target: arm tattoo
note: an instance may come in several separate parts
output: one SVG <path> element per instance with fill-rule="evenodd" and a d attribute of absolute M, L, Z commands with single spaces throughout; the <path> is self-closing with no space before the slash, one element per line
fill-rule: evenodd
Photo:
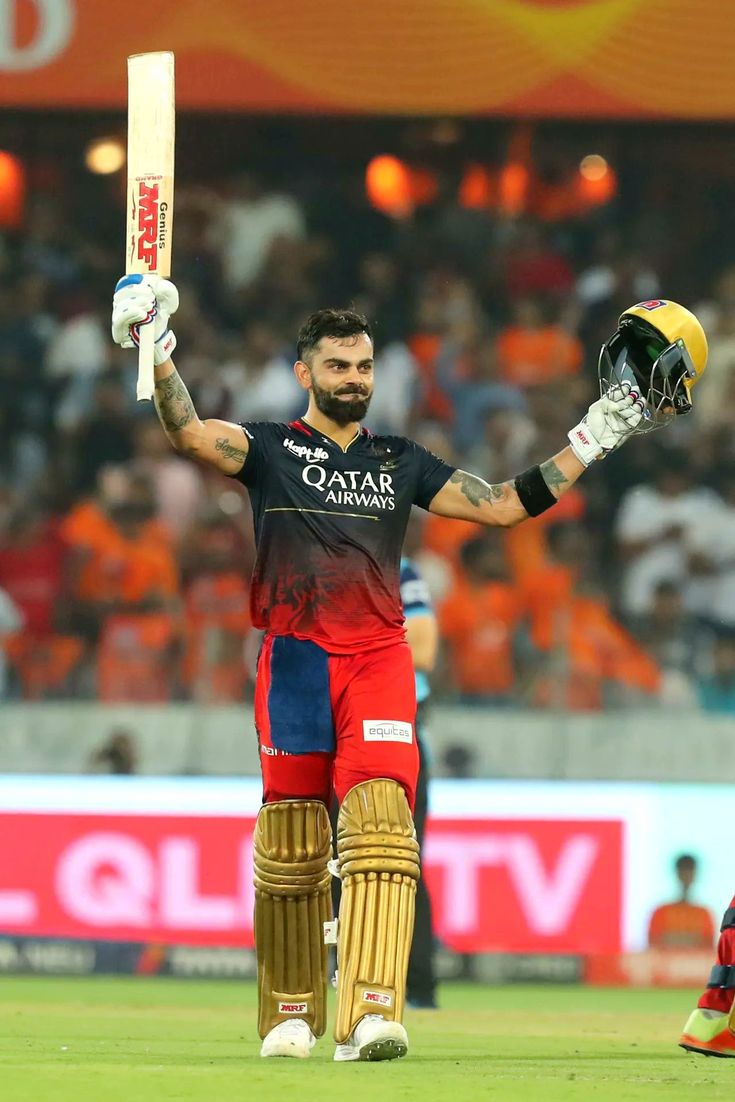
<path fill-rule="evenodd" d="M 235 447 L 228 439 L 224 437 L 216 438 L 215 446 L 215 450 L 221 453 L 225 458 L 235 460 L 244 463 L 248 452 L 244 449 Z"/>
<path fill-rule="evenodd" d="M 508 490 L 506 484 L 490 485 L 480 478 L 461 470 L 457 470 L 451 475 L 450 482 L 459 485 L 462 493 L 473 506 L 479 507 L 483 500 L 492 505 L 506 499 Z"/>
<path fill-rule="evenodd" d="M 557 497 L 562 493 L 564 486 L 568 483 L 568 479 L 553 460 L 550 459 L 540 465 L 540 470 L 545 482 L 554 495 Z"/>
<path fill-rule="evenodd" d="M 171 375 L 155 382 L 155 402 L 159 417 L 165 430 L 169 432 L 176 432 L 185 427 L 197 417 L 193 403 L 186 387 L 180 377 L 175 370 Z"/>

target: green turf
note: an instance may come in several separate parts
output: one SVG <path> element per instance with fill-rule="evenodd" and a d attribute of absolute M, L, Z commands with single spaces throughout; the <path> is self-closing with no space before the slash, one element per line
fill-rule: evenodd
<path fill-rule="evenodd" d="M 556 987 L 489 987 L 448 985 L 442 989 L 442 1010 L 407 1013 L 411 1052 L 406 1060 L 381 1064 L 332 1064 L 332 1042 L 323 1038 L 309 1061 L 260 1061 L 254 1029 L 255 992 L 252 985 L 135 978 L 50 979 L 0 978 L 0 1102 L 191 1102 L 343 1102 L 457 1102 L 477 1099 L 556 1102 L 561 1100 L 732 1099 L 735 1080 L 735 1063 L 687 1055 L 675 1045 L 677 1034 L 695 998 L 691 992 L 646 992 Z"/>

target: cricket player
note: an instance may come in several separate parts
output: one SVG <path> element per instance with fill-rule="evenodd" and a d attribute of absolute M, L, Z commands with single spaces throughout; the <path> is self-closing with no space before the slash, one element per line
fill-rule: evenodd
<path fill-rule="evenodd" d="M 266 632 L 257 667 L 255 708 L 265 794 L 254 837 L 255 935 L 259 977 L 259 1028 L 263 1057 L 306 1057 L 326 1026 L 327 954 L 324 931 L 333 932 L 330 903 L 332 836 L 326 807 L 333 789 L 340 805 L 336 835 L 336 870 L 343 884 L 337 930 L 337 1007 L 334 1033 L 337 1061 L 387 1060 L 406 1055 L 409 1040 L 402 1021 L 420 861 L 412 814 L 419 763 L 414 726 L 416 701 L 413 663 L 405 635 L 399 588 L 401 547 L 412 505 L 449 517 L 508 528 L 550 509 L 586 470 L 636 432 L 690 406 L 689 391 L 706 365 L 706 343 L 697 319 L 674 303 L 641 304 L 628 311 L 600 357 L 603 393 L 568 435 L 569 444 L 549 459 L 496 486 L 446 463 L 409 439 L 375 435 L 362 426 L 374 389 L 374 345 L 369 320 L 349 309 L 316 311 L 298 332 L 295 375 L 307 398 L 305 414 L 290 423 L 201 421 L 171 358 L 177 342 L 168 322 L 179 303 L 175 286 L 159 277 L 127 276 L 119 280 L 113 302 L 112 338 L 125 348 L 134 346 L 142 323 L 155 326 L 155 405 L 165 433 L 176 450 L 239 480 L 250 491 L 257 551 L 251 590 L 252 623 Z M 662 325 L 649 324 L 658 309 Z"/>

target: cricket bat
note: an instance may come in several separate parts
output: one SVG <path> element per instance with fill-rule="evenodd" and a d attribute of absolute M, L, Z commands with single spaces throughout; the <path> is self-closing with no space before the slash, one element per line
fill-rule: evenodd
<path fill-rule="evenodd" d="M 173 52 L 151 52 L 128 56 L 128 108 L 126 274 L 155 274 L 170 277 L 173 216 L 175 111 L 174 58 Z M 154 389 L 154 327 L 153 323 L 140 326 L 137 390 L 137 400 L 151 400 Z"/>

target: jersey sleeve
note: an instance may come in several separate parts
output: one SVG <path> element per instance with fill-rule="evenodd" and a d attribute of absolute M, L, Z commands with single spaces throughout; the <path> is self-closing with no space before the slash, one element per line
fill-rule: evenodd
<path fill-rule="evenodd" d="M 247 487 L 254 487 L 261 479 L 268 454 L 274 446 L 274 433 L 276 425 L 270 422 L 241 422 L 240 426 L 245 433 L 248 440 L 248 452 L 243 466 L 235 477 Z"/>
<path fill-rule="evenodd" d="M 420 507 L 428 510 L 431 501 L 454 473 L 456 468 L 447 463 L 420 445 L 413 442 L 414 456 L 417 476 L 414 503 Z"/>
<path fill-rule="evenodd" d="M 432 610 L 430 593 L 425 582 L 411 562 L 402 559 L 400 574 L 400 591 L 404 614 L 407 619 L 414 616 L 431 614 Z"/>

